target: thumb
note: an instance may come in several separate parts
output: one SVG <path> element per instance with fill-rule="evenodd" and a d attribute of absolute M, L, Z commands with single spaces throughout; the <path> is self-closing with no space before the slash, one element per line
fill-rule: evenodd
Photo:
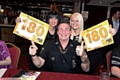
<path fill-rule="evenodd" d="M 31 44 L 34 45 L 35 45 L 34 41 L 31 41 Z"/>
<path fill-rule="evenodd" d="M 32 46 L 31 47 L 38 49 L 38 47 L 36 46 L 34 41 L 31 41 Z"/>
<path fill-rule="evenodd" d="M 110 23 L 110 31 L 112 29 L 112 25 Z"/>
<path fill-rule="evenodd" d="M 81 43 L 81 48 L 83 48 L 84 42 L 83 40 Z"/>
<path fill-rule="evenodd" d="M 110 28 L 109 32 L 112 33 L 112 25 L 110 23 Z"/>

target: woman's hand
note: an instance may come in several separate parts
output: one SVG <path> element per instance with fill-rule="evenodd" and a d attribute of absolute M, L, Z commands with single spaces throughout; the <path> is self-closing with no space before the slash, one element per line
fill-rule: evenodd
<path fill-rule="evenodd" d="M 29 53 L 32 57 L 32 55 L 36 55 L 38 49 L 34 42 L 32 40 L 31 42 L 32 44 L 29 48 Z"/>
<path fill-rule="evenodd" d="M 110 24 L 110 31 L 109 32 L 114 36 L 116 34 L 116 30 L 113 28 L 112 27 Z"/>
<path fill-rule="evenodd" d="M 21 22 L 21 18 L 19 17 L 18 16 L 15 20 L 16 23 Z"/>

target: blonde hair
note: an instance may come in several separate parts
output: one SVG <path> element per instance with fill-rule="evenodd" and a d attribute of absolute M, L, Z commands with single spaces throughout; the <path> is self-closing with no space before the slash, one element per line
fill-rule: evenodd
<path fill-rule="evenodd" d="M 82 14 L 81 14 L 77 12 L 74 13 L 70 16 L 72 17 L 73 16 L 77 18 L 79 22 L 79 25 L 80 29 L 79 27 L 80 30 L 78 42 L 81 42 L 82 40 L 82 31 L 84 30 L 83 23 L 84 25 L 83 18 Z M 72 31 L 70 39 L 74 40 L 73 39 L 74 35 L 72 34 L 74 34 L 74 30 L 72 28 Z M 71 24 L 71 17 L 70 19 L 70 26 Z"/>

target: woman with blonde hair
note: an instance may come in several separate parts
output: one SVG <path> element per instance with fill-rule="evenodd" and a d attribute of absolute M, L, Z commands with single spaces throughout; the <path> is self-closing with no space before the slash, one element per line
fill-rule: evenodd
<path fill-rule="evenodd" d="M 84 29 L 84 22 L 82 14 L 81 14 L 77 12 L 76 12 L 72 14 L 70 18 L 70 24 L 72 28 L 72 31 L 70 39 L 71 37 L 71 39 L 76 41 L 80 43 L 82 42 L 82 32 Z M 89 56 L 90 64 L 90 69 L 88 73 L 89 74 L 94 74 L 95 70 L 96 68 L 97 70 L 97 68 L 102 61 L 104 62 L 103 57 L 104 57 L 103 53 L 104 55 L 103 50 L 103 48 L 101 48 L 87 52 L 88 58 Z M 113 36 L 115 33 L 114 29 L 112 27 L 110 30 L 110 34 L 111 32 Z"/>
<path fill-rule="evenodd" d="M 82 41 L 82 34 L 81 36 L 83 29 L 84 31 L 84 27 L 82 26 L 84 26 L 84 22 L 83 17 L 80 13 L 76 12 L 72 14 L 70 18 L 70 24 L 72 28 L 72 33 L 70 38 L 73 40 L 80 42 Z"/>
<path fill-rule="evenodd" d="M 72 28 L 72 31 L 70 39 L 71 37 L 71 39 L 80 43 L 82 42 L 82 32 L 84 29 L 84 22 L 82 14 L 81 14 L 77 12 L 76 12 L 72 14 L 70 18 L 70 24 Z M 90 66 L 90 72 L 89 70 L 88 74 L 94 74 L 94 72 L 98 65 L 102 59 L 103 55 L 102 48 L 94 50 L 93 51 L 87 52 L 87 54 L 89 57 L 91 65 Z"/>

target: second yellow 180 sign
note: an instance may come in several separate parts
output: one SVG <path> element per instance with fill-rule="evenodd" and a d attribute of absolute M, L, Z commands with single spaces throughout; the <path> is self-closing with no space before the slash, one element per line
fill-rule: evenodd
<path fill-rule="evenodd" d="M 108 21 L 106 21 L 108 20 L 104 21 L 90 28 L 83 31 L 82 34 L 83 39 L 84 39 L 87 51 L 89 51 L 99 48 L 109 45 L 114 43 L 113 38 L 111 33 L 109 33 L 110 29 L 110 27 Z"/>

